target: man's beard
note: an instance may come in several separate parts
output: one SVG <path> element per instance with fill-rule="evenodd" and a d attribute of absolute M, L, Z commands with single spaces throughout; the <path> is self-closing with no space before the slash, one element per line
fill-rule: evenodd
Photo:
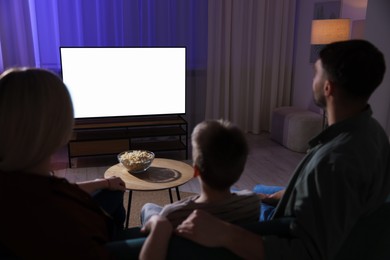
<path fill-rule="evenodd" d="M 326 108 L 326 101 L 325 97 L 323 93 L 318 93 L 318 95 L 314 94 L 313 100 L 314 98 L 314 103 L 319 107 L 323 109 Z"/>

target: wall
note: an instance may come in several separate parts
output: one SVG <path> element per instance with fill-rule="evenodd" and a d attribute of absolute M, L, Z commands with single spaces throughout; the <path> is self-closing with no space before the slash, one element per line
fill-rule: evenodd
<path fill-rule="evenodd" d="M 313 101 L 312 94 L 312 78 L 314 73 L 313 69 L 313 65 L 310 61 L 310 44 L 311 24 L 314 14 L 314 3 L 333 2 L 336 0 L 300 0 L 298 3 L 296 25 L 297 23 L 294 67 L 293 78 L 293 87 L 292 104 L 295 106 L 311 110 L 317 112 L 321 110 L 317 108 Z M 365 19 L 367 0 L 342 0 L 341 3 L 340 18 L 351 18 L 352 22 L 359 22 Z"/>
<path fill-rule="evenodd" d="M 313 110 L 315 110 L 315 106 L 312 99 L 312 82 L 313 70 L 312 65 L 309 61 L 310 57 L 310 39 L 311 23 L 313 16 L 314 0 L 298 0 L 297 5 L 296 35 L 294 54 L 293 82 L 292 91 L 292 105 L 302 108 Z"/>
<path fill-rule="evenodd" d="M 370 103 L 374 112 L 374 116 L 385 129 L 390 137 L 390 28 L 390 0 L 369 0 L 367 9 L 365 38 L 377 46 L 384 54 L 387 66 L 387 70 L 384 79 L 382 83 L 370 99 Z"/>
<path fill-rule="evenodd" d="M 358 20 L 365 19 L 366 17 L 366 12 L 368 1 L 369 0 L 343 0 L 342 2 L 341 17 L 348 18 L 353 18 L 354 20 Z"/>
<path fill-rule="evenodd" d="M 340 18 L 350 18 L 364 28 L 364 38 L 372 42 L 384 52 L 386 59 L 388 69 L 383 82 L 371 98 L 370 102 L 374 111 L 374 116 L 387 131 L 390 135 L 390 74 L 390 36 L 389 32 L 390 18 L 390 0 L 342 0 L 341 11 Z M 309 62 L 310 52 L 310 44 L 311 22 L 313 16 L 314 4 L 318 2 L 330 2 L 335 0 L 299 0 L 297 9 L 295 53 L 294 61 L 293 84 L 292 105 L 318 112 L 321 111 L 313 104 L 311 85 L 312 87 L 313 65 Z"/>
<path fill-rule="evenodd" d="M 310 56 L 311 46 L 310 42 L 311 34 L 311 25 L 314 15 L 314 9 L 315 3 L 334 2 L 334 0 L 299 0 L 297 8 L 296 33 L 294 65 L 293 78 L 292 105 L 298 107 L 321 113 L 320 109 L 314 104 L 312 94 L 312 79 L 314 74 L 313 65 L 310 61 Z"/>

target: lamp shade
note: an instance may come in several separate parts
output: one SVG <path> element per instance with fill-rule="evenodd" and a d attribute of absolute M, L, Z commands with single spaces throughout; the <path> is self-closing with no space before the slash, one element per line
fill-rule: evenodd
<path fill-rule="evenodd" d="M 323 20 L 314 20 L 312 21 L 311 44 L 316 45 L 328 44 L 333 42 L 340 41 L 348 40 L 350 37 L 350 19 L 325 19 Z"/>

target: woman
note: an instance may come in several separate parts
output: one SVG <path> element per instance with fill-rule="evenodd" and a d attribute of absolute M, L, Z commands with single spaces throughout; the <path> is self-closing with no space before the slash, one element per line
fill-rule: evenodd
<path fill-rule="evenodd" d="M 53 259 L 66 258 L 106 259 L 112 257 L 106 244 L 113 240 L 112 227 L 112 218 L 102 210 L 90 195 L 100 189 L 107 189 L 125 191 L 124 183 L 120 178 L 103 179 L 71 185 L 67 180 L 52 176 L 50 166 L 51 155 L 59 148 L 67 143 L 71 134 L 74 120 L 72 102 L 67 88 L 56 75 L 46 70 L 32 68 L 8 69 L 0 77 L 0 203 L 3 209 L 0 215 L 1 230 L 0 235 L 0 251 L 5 255 L 21 258 Z M 162 236 L 171 234 L 171 228 L 164 219 L 159 217 L 153 219 L 146 229 L 154 233 L 158 231 Z M 146 241 L 142 255 L 156 259 L 156 255 L 149 248 L 154 246 L 154 240 Z M 164 243 L 157 246 L 163 247 L 157 256 L 164 258 Z"/>

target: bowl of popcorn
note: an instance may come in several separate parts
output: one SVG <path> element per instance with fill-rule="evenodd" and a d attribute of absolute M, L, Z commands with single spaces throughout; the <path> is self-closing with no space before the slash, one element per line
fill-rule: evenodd
<path fill-rule="evenodd" d="M 151 165 L 153 160 L 154 160 L 155 156 L 153 152 L 144 150 L 128 150 L 130 151 L 125 151 L 118 154 L 118 161 L 131 173 L 141 173 L 146 171 Z"/>

